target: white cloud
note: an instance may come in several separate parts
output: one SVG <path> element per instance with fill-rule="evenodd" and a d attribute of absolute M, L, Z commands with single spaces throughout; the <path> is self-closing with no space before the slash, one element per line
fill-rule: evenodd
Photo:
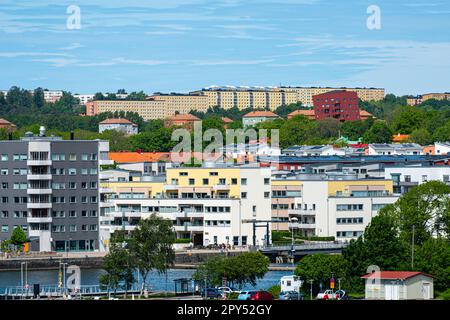
<path fill-rule="evenodd" d="M 274 61 L 272 60 L 267 59 L 265 60 L 201 60 L 193 61 L 192 60 L 191 65 L 196 66 L 211 66 L 230 65 L 256 65 L 269 63 Z"/>

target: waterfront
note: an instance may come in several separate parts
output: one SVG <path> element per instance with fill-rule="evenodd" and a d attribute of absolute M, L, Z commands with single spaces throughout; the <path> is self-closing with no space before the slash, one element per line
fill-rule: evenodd
<path fill-rule="evenodd" d="M 147 284 L 155 291 L 174 291 L 174 280 L 181 278 L 190 278 L 195 271 L 192 269 L 170 269 L 167 273 L 167 280 L 165 275 L 160 275 L 156 272 L 151 272 L 147 280 Z M 58 280 L 58 270 L 46 270 L 44 271 L 28 271 L 28 283 L 32 286 L 33 284 L 48 285 L 55 285 Z M 293 273 L 290 271 L 269 271 L 264 277 L 263 279 L 258 280 L 256 286 L 253 287 L 248 285 L 244 288 L 248 289 L 268 289 L 270 286 L 278 284 L 281 277 Z M 21 271 L 6 271 L 4 272 L 0 272 L 0 287 L 21 286 Z M 100 275 L 105 273 L 105 271 L 101 269 L 81 269 L 81 285 L 98 285 Z"/>

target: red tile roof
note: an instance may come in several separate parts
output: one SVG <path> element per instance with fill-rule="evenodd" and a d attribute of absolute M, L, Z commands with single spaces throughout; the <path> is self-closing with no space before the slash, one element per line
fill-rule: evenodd
<path fill-rule="evenodd" d="M 279 116 L 274 113 L 270 111 L 252 111 L 243 116 L 244 118 L 261 117 L 274 118 L 278 118 Z"/>
<path fill-rule="evenodd" d="M 292 112 L 287 116 L 290 117 L 291 117 L 299 115 L 310 116 L 315 116 L 315 111 L 312 109 L 308 109 L 310 110 L 296 110 Z"/>
<path fill-rule="evenodd" d="M 360 110 L 360 117 L 374 117 L 373 115 L 365 110 Z"/>
<path fill-rule="evenodd" d="M 392 141 L 395 142 L 401 142 L 405 141 L 409 139 L 410 135 L 406 134 L 401 134 L 399 133 L 392 136 Z"/>
<path fill-rule="evenodd" d="M 433 277 L 432 276 L 421 272 L 407 271 L 378 271 L 380 272 L 376 272 L 369 274 L 367 274 L 361 277 L 362 278 L 366 279 L 370 278 L 391 279 L 396 279 L 405 280 L 422 274 L 429 277 Z"/>
<path fill-rule="evenodd" d="M 109 152 L 109 159 L 114 161 L 117 163 L 130 163 L 149 162 L 168 161 L 170 157 L 170 153 L 166 152 L 141 152 L 143 153 L 137 152 Z"/>
<path fill-rule="evenodd" d="M 233 120 L 227 117 L 222 117 L 221 120 L 225 123 L 229 123 L 233 122 Z"/>
<path fill-rule="evenodd" d="M 197 117 L 191 114 L 177 114 L 170 117 L 169 118 L 170 121 L 198 121 L 201 120 Z"/>
<path fill-rule="evenodd" d="M 136 125 L 127 119 L 121 118 L 109 118 L 111 119 L 106 119 L 100 122 L 100 124 L 127 124 Z"/>
<path fill-rule="evenodd" d="M 0 119 L 0 125 L 7 125 L 16 126 L 7 120 L 2 118 L 0 118 Z"/>

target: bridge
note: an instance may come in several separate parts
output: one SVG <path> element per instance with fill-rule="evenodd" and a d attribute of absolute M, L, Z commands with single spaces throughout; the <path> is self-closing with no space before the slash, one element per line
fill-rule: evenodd
<path fill-rule="evenodd" d="M 285 262 L 286 258 L 288 260 L 294 257 L 294 261 L 297 261 L 304 256 L 311 254 L 321 253 L 326 254 L 337 254 L 341 253 L 343 248 L 344 248 L 349 244 L 343 243 L 312 243 L 308 244 L 277 246 L 266 246 L 258 250 L 269 258 L 271 262 Z"/>
<path fill-rule="evenodd" d="M 125 294 L 125 290 L 121 288 L 115 291 L 99 285 L 82 285 L 77 290 L 73 290 L 56 285 L 40 285 L 37 293 L 33 287 L 12 286 L 8 287 L 0 287 L 0 300 L 17 299 L 31 299 L 35 298 L 46 299 L 61 299 L 70 296 L 74 298 L 102 296 L 106 296 L 115 294 L 120 295 Z M 135 284 L 127 290 L 127 294 L 140 294 L 140 285 Z M 149 287 L 146 286 L 145 290 L 149 291 Z"/>

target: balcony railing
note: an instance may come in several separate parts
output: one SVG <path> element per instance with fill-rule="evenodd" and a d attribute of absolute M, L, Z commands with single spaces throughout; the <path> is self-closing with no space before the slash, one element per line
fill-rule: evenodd
<path fill-rule="evenodd" d="M 291 215 L 316 215 L 316 210 L 308 209 L 304 209 L 297 208 L 293 209 L 288 209 L 288 214 Z"/>

